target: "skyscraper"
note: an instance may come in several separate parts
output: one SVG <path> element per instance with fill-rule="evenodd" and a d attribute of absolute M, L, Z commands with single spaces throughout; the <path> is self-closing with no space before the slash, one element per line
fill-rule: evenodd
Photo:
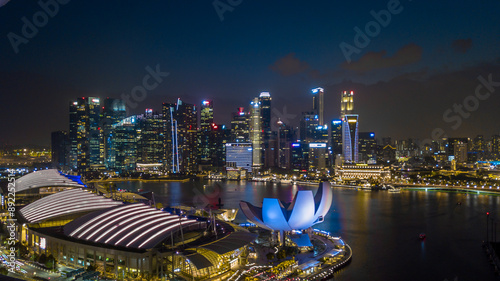
<path fill-rule="evenodd" d="M 375 138 L 375 133 L 373 132 L 360 132 L 359 135 L 359 149 L 360 161 L 370 164 L 376 164 L 377 148 L 377 146 Z"/>
<path fill-rule="evenodd" d="M 126 173 L 135 169 L 136 167 L 138 151 L 137 146 L 138 134 L 140 130 L 137 116 L 130 116 L 112 125 L 111 132 L 107 140 L 108 151 L 106 160 L 108 168 L 117 172 L 120 174 Z"/>
<path fill-rule="evenodd" d="M 51 133 L 51 144 L 52 162 L 52 166 L 59 169 L 68 169 L 69 153 L 69 147 L 70 149 L 68 131 L 57 131 Z"/>
<path fill-rule="evenodd" d="M 258 99 L 260 103 L 260 110 L 262 126 L 262 157 L 262 164 L 268 167 L 275 166 L 275 160 L 273 148 L 275 143 L 274 142 L 273 134 L 271 126 L 271 103 L 272 99 L 269 92 L 261 92 Z"/>
<path fill-rule="evenodd" d="M 137 162 L 143 164 L 158 164 L 163 162 L 164 152 L 164 136 L 163 132 L 164 126 L 163 122 L 164 122 L 162 115 L 155 112 L 155 114 L 152 109 L 146 109 L 145 114 L 137 116 L 138 128 L 139 130 L 137 136 Z"/>
<path fill-rule="evenodd" d="M 319 123 L 319 125 L 324 125 L 324 89 L 319 87 L 318 88 L 312 89 L 313 99 L 313 108 L 314 112 L 318 115 Z"/>
<path fill-rule="evenodd" d="M 176 117 L 176 103 L 162 103 L 162 111 L 164 130 L 164 154 L 165 152 L 164 160 L 165 170 L 169 172 L 176 173 L 180 172 L 179 156 L 178 145 L 178 135 L 177 133 L 178 129 Z"/>
<path fill-rule="evenodd" d="M 91 165 L 104 165 L 104 153 L 103 130 L 100 125 L 100 102 L 99 98 L 93 97 L 82 97 L 71 103 L 69 108 L 70 114 L 70 132 L 69 134 L 71 147 L 70 154 L 70 160 L 73 170 L 76 166 L 78 173 L 83 174 L 90 171 Z"/>
<path fill-rule="evenodd" d="M 213 165 L 212 161 L 215 154 L 216 146 L 214 137 L 216 127 L 214 123 L 213 106 L 213 102 L 210 100 L 205 100 L 201 102 L 200 113 L 200 126 L 198 147 L 198 151 L 199 161 L 200 165 Z"/>
<path fill-rule="evenodd" d="M 334 157 L 336 157 L 341 154 L 342 154 L 342 134 L 343 136 L 342 129 L 342 120 L 340 119 L 333 119 L 331 123 L 331 139 L 332 153 Z"/>
<path fill-rule="evenodd" d="M 354 91 L 343 91 L 341 97 L 341 108 L 342 130 L 342 135 L 343 155 L 344 161 L 352 163 L 358 162 L 358 115 L 352 114 L 353 110 L 353 97 Z"/>
<path fill-rule="evenodd" d="M 252 100 L 250 109 L 249 130 L 250 141 L 251 141 L 253 148 L 253 155 L 252 159 L 253 163 L 253 168 L 258 169 L 262 168 L 263 162 L 262 156 L 263 154 L 263 131 L 264 133 L 261 111 L 261 100 L 257 97 Z"/>
<path fill-rule="evenodd" d="M 163 103 L 162 113 L 164 119 L 165 137 L 164 143 L 166 158 L 167 170 L 174 173 L 183 172 L 193 172 L 197 170 L 197 141 L 198 137 L 197 124 L 197 116 L 196 107 L 192 104 L 185 103 L 179 98 L 176 104 L 167 103 Z"/>
<path fill-rule="evenodd" d="M 354 92 L 352 91 L 343 91 L 341 97 L 341 118 L 346 114 L 350 114 L 352 113 L 354 108 L 353 107 L 354 102 L 353 101 L 353 96 Z"/>
<path fill-rule="evenodd" d="M 258 99 L 259 100 L 261 109 L 260 108 L 261 114 L 262 124 L 262 128 L 264 132 L 264 140 L 265 140 L 269 139 L 272 133 L 271 128 L 271 103 L 272 99 L 269 92 L 261 92 Z"/>
<path fill-rule="evenodd" d="M 245 111 L 243 107 L 239 107 L 237 112 L 234 112 L 232 117 L 231 124 L 231 142 L 238 143 L 245 143 L 249 142 L 249 116 Z"/>
<path fill-rule="evenodd" d="M 343 157 L 346 162 L 354 163 L 358 162 L 358 114 L 345 114 L 343 118 L 343 136 L 342 140 L 343 148 Z"/>
<path fill-rule="evenodd" d="M 104 146 L 104 152 L 103 159 L 105 159 L 106 164 L 107 168 L 109 168 L 107 159 L 110 152 L 109 141 L 110 135 L 112 131 L 112 125 L 116 124 L 122 120 L 126 118 L 126 108 L 125 101 L 121 99 L 106 98 L 103 105 L 102 109 L 101 122 L 101 126 L 103 130 Z"/>

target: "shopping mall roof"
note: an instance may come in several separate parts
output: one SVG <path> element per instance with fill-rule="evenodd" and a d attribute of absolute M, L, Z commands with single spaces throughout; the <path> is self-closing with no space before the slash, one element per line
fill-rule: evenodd
<path fill-rule="evenodd" d="M 56 193 L 40 199 L 20 209 L 21 215 L 30 223 L 35 223 L 59 217 L 75 214 L 82 213 L 104 209 L 120 205 L 123 205 L 123 202 L 117 201 L 100 196 L 99 196 L 79 188 L 77 189 L 72 189 Z"/>
<path fill-rule="evenodd" d="M 141 203 L 134 204 L 128 204 L 91 213 L 75 220 L 67 224 L 64 228 L 64 234 L 71 237 L 92 242 L 106 244 L 111 246 L 126 247 L 138 249 L 148 249 L 152 248 L 170 236 L 172 232 L 180 230 L 180 227 L 193 226 L 200 222 L 175 215 L 157 209 Z"/>
<path fill-rule="evenodd" d="M 236 231 L 238 232 L 233 232 L 223 238 L 208 244 L 202 245 L 198 247 L 200 247 L 214 252 L 220 255 L 222 255 L 238 249 L 243 247 L 248 244 L 252 242 L 256 239 L 258 235 L 253 233 L 242 231 Z"/>
<path fill-rule="evenodd" d="M 56 169 L 49 169 L 47 170 L 42 170 L 30 173 L 20 178 L 15 181 L 15 186 L 16 192 L 20 192 L 32 189 L 44 187 L 68 187 L 81 188 L 85 187 L 79 176 L 73 176 L 62 173 Z"/>
<path fill-rule="evenodd" d="M 213 264 L 208 258 L 201 254 L 194 252 L 187 251 L 183 254 L 186 259 L 187 259 L 195 265 L 197 269 L 201 269 L 213 266 Z"/>

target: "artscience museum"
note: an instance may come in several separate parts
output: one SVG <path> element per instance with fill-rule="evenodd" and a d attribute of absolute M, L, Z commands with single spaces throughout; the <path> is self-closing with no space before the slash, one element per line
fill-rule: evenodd
<path fill-rule="evenodd" d="M 304 230 L 309 228 L 318 223 L 323 222 L 325 216 L 328 212 L 332 203 L 332 190 L 329 182 L 321 182 L 315 196 L 312 190 L 299 190 L 291 203 L 287 203 L 275 198 L 264 198 L 262 207 L 257 207 L 248 202 L 244 201 L 240 201 L 240 208 L 249 221 L 260 227 L 270 230 L 277 231 L 281 231 Z"/>

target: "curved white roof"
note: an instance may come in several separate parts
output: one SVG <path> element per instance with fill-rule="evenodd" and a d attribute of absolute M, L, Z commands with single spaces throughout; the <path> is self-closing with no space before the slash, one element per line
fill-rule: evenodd
<path fill-rule="evenodd" d="M 297 192 L 293 201 L 290 205 L 286 204 L 275 198 L 264 198 L 262 208 L 255 207 L 250 202 L 240 201 L 240 207 L 248 220 L 263 228 L 274 230 L 285 230 L 285 231 L 306 229 L 315 224 L 322 222 L 325 216 L 328 212 L 332 203 L 332 194 L 331 187 L 329 182 L 321 182 L 315 196 L 313 196 L 312 190 L 301 190 Z"/>
<path fill-rule="evenodd" d="M 66 176 L 58 171 L 57 169 L 51 169 L 47 170 L 42 170 L 30 173 L 20 178 L 15 181 L 15 186 L 16 192 L 21 192 L 30 189 L 38 188 L 43 187 L 69 187 L 82 188 L 86 186 L 83 183 L 76 180 L 69 178 L 78 178 L 71 176 Z"/>
<path fill-rule="evenodd" d="M 114 246 L 119 246 L 140 249 L 148 249 L 153 247 L 170 236 L 171 232 L 179 230 L 181 223 L 183 228 L 187 226 L 195 225 L 198 221 L 185 218 L 165 212 L 141 203 L 129 204 L 110 209 L 92 213 L 69 223 L 64 228 L 65 235 L 75 238 L 98 243 L 102 243 Z"/>
<path fill-rule="evenodd" d="M 116 201 L 79 189 L 71 189 L 65 191 L 59 192 L 40 199 L 22 208 L 20 212 L 25 219 L 30 223 L 35 223 L 61 216 L 79 213 L 99 210 L 124 204 L 121 202 Z"/>

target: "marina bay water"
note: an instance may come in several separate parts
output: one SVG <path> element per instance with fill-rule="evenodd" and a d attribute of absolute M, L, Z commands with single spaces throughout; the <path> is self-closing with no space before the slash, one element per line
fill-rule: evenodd
<path fill-rule="evenodd" d="M 467 280 L 497 280 L 480 243 L 486 239 L 486 211 L 500 216 L 500 196 L 433 191 L 416 191 L 404 190 L 400 193 L 391 193 L 384 191 L 365 191 L 338 187 L 334 187 L 332 206 L 323 223 L 316 225 L 317 228 L 328 231 L 337 236 L 341 236 L 353 248 L 353 258 L 350 264 L 335 275 L 335 280 Z M 179 205 L 204 206 L 208 204 L 216 205 L 220 196 L 225 208 L 237 208 L 241 199 L 260 206 L 264 197 L 275 197 L 290 202 L 298 189 L 316 189 L 317 185 L 304 186 L 287 184 L 254 182 L 146 182 L 132 181 L 117 183 L 117 187 L 135 191 L 142 189 L 154 192 L 156 201 L 169 205 Z M 243 214 L 238 212 L 237 223 L 245 220 Z M 419 239 L 419 233 L 425 233 L 427 238 L 423 241 Z M 498 229 L 498 238 L 500 241 L 500 223 Z"/>

